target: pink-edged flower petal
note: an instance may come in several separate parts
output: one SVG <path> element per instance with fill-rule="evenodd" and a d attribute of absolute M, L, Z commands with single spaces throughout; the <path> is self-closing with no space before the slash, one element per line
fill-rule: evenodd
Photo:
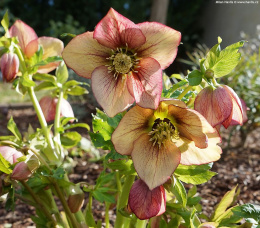
<path fill-rule="evenodd" d="M 247 122 L 248 121 L 247 110 L 249 110 L 249 109 L 246 104 L 244 100 L 242 99 L 240 99 L 242 105 L 243 113 L 243 123 Z"/>
<path fill-rule="evenodd" d="M 65 48 L 62 54 L 62 56 L 66 64 L 76 72 L 80 76 L 88 78 L 91 78 L 91 75 L 95 68 L 104 65 L 108 64 L 110 62 L 106 58 L 110 56 L 111 50 L 98 43 L 93 37 L 93 32 L 87 32 L 73 38 Z"/>
<path fill-rule="evenodd" d="M 146 43 L 137 49 L 138 56 L 145 57 L 151 57 L 157 60 L 160 64 L 162 69 L 167 68 L 174 60 L 177 54 L 178 47 L 180 43 L 181 37 L 181 33 L 171 28 L 159 23 L 155 22 L 146 22 L 138 24 L 138 25 L 144 34 L 146 38 Z"/>
<path fill-rule="evenodd" d="M 11 179 L 18 180 L 18 181 L 27 180 L 32 174 L 32 173 L 27 164 L 28 163 L 22 162 L 21 162 L 17 164 L 16 165 L 13 170 L 11 177 Z"/>
<path fill-rule="evenodd" d="M 104 66 L 100 66 L 95 69 L 92 74 L 92 87 L 93 93 L 96 99 L 101 106 L 107 114 L 108 116 L 112 117 L 121 112 L 125 110 L 134 103 L 134 99 L 128 91 L 127 87 L 126 78 L 118 77 L 116 80 L 112 73 L 108 73 L 108 69 Z"/>
<path fill-rule="evenodd" d="M 180 149 L 181 153 L 181 159 L 180 163 L 184 165 L 198 165 L 205 164 L 219 160 L 220 156 L 222 152 L 221 148 L 216 144 L 221 142 L 221 140 L 217 132 L 215 133 L 209 133 L 207 134 L 208 138 L 208 147 L 204 149 L 201 149 L 197 147 L 193 141 L 191 141 L 184 137 L 182 137 L 175 142 L 176 146 Z"/>
<path fill-rule="evenodd" d="M 120 14 L 111 8 L 107 14 L 97 25 L 94 31 L 94 38 L 101 44 L 109 48 L 114 49 L 122 47 L 126 47 L 126 45 L 131 49 L 139 47 L 145 43 L 146 39 L 139 27 L 131 21 Z"/>
<path fill-rule="evenodd" d="M 43 60 L 48 58 L 49 57 L 57 56 L 61 56 L 62 50 L 63 52 L 64 45 L 62 41 L 56 38 L 48 37 L 41 37 L 37 39 L 40 46 L 41 45 L 43 49 Z M 53 62 L 46 65 L 42 66 L 39 67 L 38 70 L 39 73 L 47 73 L 57 68 L 60 63 L 61 62 Z"/>
<path fill-rule="evenodd" d="M 127 112 L 123 118 L 120 122 L 118 126 L 115 130 L 112 135 L 112 141 L 117 152 L 123 155 L 130 155 L 132 151 L 133 147 L 134 141 L 147 131 L 148 122 L 153 116 L 154 111 L 150 109 L 145 109 L 139 106 L 135 106 Z"/>
<path fill-rule="evenodd" d="M 139 64 L 140 68 L 137 69 L 139 73 L 132 72 L 132 74 L 129 81 L 128 86 L 130 92 L 135 99 L 137 104 L 142 107 L 146 108 L 157 109 L 158 106 L 160 101 L 162 89 L 162 71 L 158 62 L 152 58 L 145 58 L 140 60 Z"/>
<path fill-rule="evenodd" d="M 26 52 L 26 47 L 31 41 L 36 40 L 37 40 L 38 37 L 33 28 L 32 28 L 22 21 L 21 20 L 17 20 L 11 27 L 9 31 L 11 37 L 18 37 L 19 44 L 21 48 L 24 53 L 30 53 L 30 57 L 32 52 L 34 51 L 34 53 L 37 51 L 38 47 L 35 49 L 35 45 L 34 45 L 30 47 L 34 49 L 32 50 L 27 50 Z"/>
<path fill-rule="evenodd" d="M 186 103 L 182 101 L 177 99 L 169 98 L 162 98 L 161 101 L 166 104 L 169 105 L 173 105 L 178 106 L 183 108 L 187 108 L 186 104 L 184 104 Z"/>
<path fill-rule="evenodd" d="M 30 58 L 33 56 L 38 49 L 38 39 L 34 39 L 36 40 L 32 40 L 31 43 L 30 41 L 26 47 L 24 52 L 27 57 Z"/>
<path fill-rule="evenodd" d="M 243 109 L 242 104 L 240 99 L 234 91 L 233 89 L 225 85 L 223 85 L 223 87 L 229 94 L 232 100 L 233 107 L 232 112 L 232 113 L 227 120 L 226 120 L 222 123 L 225 128 L 227 128 L 231 125 L 242 125 L 243 123 Z"/>
<path fill-rule="evenodd" d="M 142 220 L 152 218 L 150 217 L 158 216 L 164 213 L 166 209 L 166 197 L 165 190 L 163 186 L 159 186 L 151 190 L 148 187 L 143 181 L 139 179 L 133 185 L 130 191 L 128 203 L 132 211 L 138 218 Z"/>
<path fill-rule="evenodd" d="M 233 108 L 232 100 L 228 92 L 222 87 L 218 87 L 218 88 L 214 90 L 210 87 L 206 87 L 199 93 L 195 100 L 194 107 L 195 110 L 202 114 L 213 127 L 214 127 L 219 124 L 220 124 L 229 118 L 232 112 L 232 106 Z"/>
<path fill-rule="evenodd" d="M 12 164 L 16 163 L 18 158 L 23 156 L 23 154 L 15 149 L 11 147 L 7 146 L 0 146 L 0 153 L 5 159 L 6 160 L 11 164 Z"/>
<path fill-rule="evenodd" d="M 0 62 L 0 66 L 2 75 L 3 81 L 9 82 L 13 81 L 16 77 L 19 70 L 19 64 L 20 64 L 18 56 L 14 53 L 10 53 L 12 52 L 8 53 L 4 53 L 1 58 Z"/>
<path fill-rule="evenodd" d="M 180 150 L 178 148 L 173 142 L 169 140 L 165 142 L 165 145 L 160 148 L 157 144 L 153 146 L 153 144 L 150 140 L 150 136 L 145 133 L 138 138 L 134 143 L 134 146 L 131 154 L 135 168 L 137 172 L 140 177 L 148 186 L 150 190 L 151 190 L 161 185 L 167 181 L 170 177 L 179 164 L 181 156 Z"/>
<path fill-rule="evenodd" d="M 214 133 L 215 131 L 214 129 L 207 121 L 203 116 L 194 110 L 185 108 L 183 108 L 173 105 L 169 105 L 168 110 L 169 116 L 171 116 L 175 119 L 176 123 L 177 130 L 179 131 L 180 135 L 180 137 L 184 136 L 190 140 L 194 141 L 195 145 L 200 148 L 206 148 L 208 145 L 208 139 L 206 133 Z"/>

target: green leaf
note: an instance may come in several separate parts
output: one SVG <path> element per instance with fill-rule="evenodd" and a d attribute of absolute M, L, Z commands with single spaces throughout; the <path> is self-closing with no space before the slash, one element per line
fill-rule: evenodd
<path fill-rule="evenodd" d="M 202 73 L 198 70 L 193 70 L 192 72 L 188 74 L 188 79 L 190 87 L 191 86 L 196 86 L 200 84 L 202 80 Z"/>
<path fill-rule="evenodd" d="M 75 86 L 73 87 L 72 87 L 66 90 L 66 93 L 70 95 L 76 96 L 80 96 L 88 93 L 88 90 L 87 89 L 80 86 Z"/>
<path fill-rule="evenodd" d="M 164 98 L 168 98 L 172 97 L 173 93 L 178 89 L 179 89 L 185 85 L 188 84 L 188 80 L 184 79 L 181 81 L 180 81 L 172 86 L 169 90 L 163 90 L 162 93 L 162 97 Z"/>
<path fill-rule="evenodd" d="M 69 76 L 66 64 L 64 62 L 63 60 L 57 68 L 56 71 L 57 82 L 63 84 L 66 82 Z"/>
<path fill-rule="evenodd" d="M 112 150 L 113 146 L 112 142 L 110 140 L 106 141 L 104 140 L 103 136 L 97 133 L 95 133 L 89 132 L 92 142 L 96 148 L 101 148 L 105 150 Z"/>
<path fill-rule="evenodd" d="M 0 171 L 4 172 L 4 173 L 8 174 L 12 173 L 12 170 L 8 167 L 10 167 L 10 163 L 7 161 L 5 159 L 0 152 Z"/>
<path fill-rule="evenodd" d="M 66 130 L 79 127 L 84 128 L 85 128 L 89 131 L 90 130 L 90 126 L 88 124 L 84 123 L 78 123 L 74 124 L 70 124 L 65 127 L 64 126 L 64 130 Z"/>
<path fill-rule="evenodd" d="M 111 203 L 115 203 L 115 199 L 114 196 L 111 195 L 111 194 L 100 191 L 99 190 L 98 188 L 97 190 L 93 191 L 93 195 L 95 199 L 103 203 L 104 201 L 107 202 Z"/>
<path fill-rule="evenodd" d="M 114 148 L 105 156 L 105 160 L 110 160 L 108 159 L 116 160 L 121 159 L 125 159 L 128 157 L 126 155 L 122 155 L 116 152 Z"/>
<path fill-rule="evenodd" d="M 7 200 L 5 206 L 5 210 L 8 211 L 14 211 L 15 207 L 15 195 L 14 197 L 15 192 L 15 188 L 10 188 L 10 191 L 9 189 Z"/>
<path fill-rule="evenodd" d="M 1 20 L 1 24 L 3 27 L 6 33 L 7 32 L 8 32 L 9 25 L 9 21 L 8 10 L 7 10 L 4 15 L 3 19 Z"/>
<path fill-rule="evenodd" d="M 28 87 L 32 87 L 36 85 L 36 84 L 33 80 L 29 79 L 30 78 L 26 75 L 24 75 L 24 76 L 20 78 L 20 82 L 23 86 Z"/>
<path fill-rule="evenodd" d="M 61 141 L 62 145 L 66 148 L 70 148 L 77 145 L 80 141 L 81 140 L 81 136 L 78 132 L 72 131 L 74 132 L 67 132 L 61 135 Z"/>
<path fill-rule="evenodd" d="M 195 184 L 193 187 L 189 189 L 187 197 L 188 196 L 189 197 L 193 197 L 197 192 L 197 188 Z"/>
<path fill-rule="evenodd" d="M 47 74 L 43 74 L 37 73 L 33 75 L 33 78 L 36 80 L 50 82 L 54 84 L 56 84 L 56 77 L 52 76 L 54 75 Z"/>
<path fill-rule="evenodd" d="M 249 204 L 245 204 L 243 205 L 234 207 L 232 210 L 233 213 L 238 216 L 245 219 L 248 223 L 249 222 L 253 224 L 256 224 L 260 222 L 260 207 L 259 205 Z"/>
<path fill-rule="evenodd" d="M 114 130 L 114 128 L 112 128 L 104 118 L 101 118 L 97 115 L 93 115 L 92 123 L 93 127 L 93 131 L 96 133 L 97 133 L 101 134 L 105 141 L 110 140 L 111 138 L 111 136 Z"/>
<path fill-rule="evenodd" d="M 134 168 L 132 160 L 116 160 L 112 162 L 108 162 L 107 165 L 110 169 L 115 170 L 117 170 L 123 173 L 124 174 L 134 174 L 136 172 Z"/>
<path fill-rule="evenodd" d="M 232 190 L 227 192 L 222 199 L 218 205 L 216 206 L 215 210 L 210 219 L 210 221 L 214 221 L 212 222 L 218 221 L 218 218 L 222 216 L 222 215 L 226 210 L 229 206 L 230 207 L 234 200 L 234 198 L 236 195 L 236 191 L 237 187 L 234 187 Z"/>
<path fill-rule="evenodd" d="M 64 33 L 59 36 L 63 37 L 67 37 L 68 36 L 73 38 L 77 35 L 76 34 L 68 33 Z"/>
<path fill-rule="evenodd" d="M 62 61 L 63 59 L 61 57 L 57 56 L 51 56 L 53 57 L 49 57 L 44 60 L 41 61 L 34 65 L 37 66 L 43 66 L 53 62 Z"/>
<path fill-rule="evenodd" d="M 34 88 L 35 91 L 46 90 L 52 90 L 58 87 L 53 83 L 48 81 L 45 81 L 41 83 Z"/>
<path fill-rule="evenodd" d="M 212 164 L 205 164 L 203 165 L 190 165 L 192 166 L 179 165 L 177 169 L 175 171 L 175 175 L 182 181 L 189 184 L 193 184 L 196 185 L 204 183 L 211 179 L 212 177 L 216 175 L 216 173 L 208 170 L 212 167 Z"/>
<path fill-rule="evenodd" d="M 92 213 L 92 210 L 90 210 L 89 204 L 87 204 L 85 214 L 86 224 L 87 222 L 88 227 L 92 227 L 96 228 L 97 226 L 95 222 L 95 220 Z"/>
<path fill-rule="evenodd" d="M 181 203 L 184 208 L 186 207 L 187 201 L 187 196 L 186 191 L 181 181 L 176 178 L 175 177 L 174 187 L 172 188 L 172 192 L 175 196 L 179 203 Z"/>
<path fill-rule="evenodd" d="M 11 131 L 16 138 L 21 141 L 22 139 L 21 133 L 20 133 L 19 129 L 18 129 L 16 124 L 13 119 L 13 117 L 11 117 L 7 124 L 7 127 L 9 131 Z"/>

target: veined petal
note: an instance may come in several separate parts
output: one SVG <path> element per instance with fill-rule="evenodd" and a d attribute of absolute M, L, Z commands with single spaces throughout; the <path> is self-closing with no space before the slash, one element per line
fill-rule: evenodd
<path fill-rule="evenodd" d="M 160 100 L 162 101 L 160 102 L 166 103 L 164 104 L 170 105 L 170 104 L 184 108 L 187 108 L 186 104 L 184 104 L 186 103 L 182 101 L 177 99 L 169 98 L 164 98 Z"/>
<path fill-rule="evenodd" d="M 36 52 L 38 49 L 38 39 L 37 39 L 30 41 L 26 47 L 25 46 L 24 54 L 29 58 L 33 56 Z"/>
<path fill-rule="evenodd" d="M 90 78 L 93 71 L 97 67 L 108 64 L 110 62 L 106 58 L 110 56 L 111 50 L 98 43 L 93 37 L 93 32 L 87 32 L 73 38 L 65 48 L 62 54 L 62 56 L 67 65 L 75 71 L 79 75 L 83 77 Z"/>
<path fill-rule="evenodd" d="M 182 137 L 175 142 L 176 146 L 180 149 L 181 153 L 181 159 L 180 164 L 187 165 L 198 165 L 205 164 L 219 160 L 220 156 L 222 152 L 221 148 L 217 145 L 221 140 L 217 132 L 215 133 L 209 133 L 207 134 L 208 138 L 208 147 L 204 149 L 199 149 L 201 148 L 196 147 L 195 143 L 184 137 Z"/>
<path fill-rule="evenodd" d="M 130 191 L 128 203 L 130 207 L 133 212 L 138 218 L 142 220 L 144 219 L 148 219 L 152 217 L 160 215 L 164 213 L 166 209 L 166 197 L 165 190 L 163 186 L 159 186 L 151 190 L 148 187 L 141 179 L 138 179 L 133 185 Z"/>
<path fill-rule="evenodd" d="M 109 48 L 114 49 L 122 47 L 126 47 L 126 43 L 131 50 L 138 47 L 145 43 L 146 39 L 139 27 L 131 21 L 120 14 L 111 8 L 107 14 L 97 25 L 94 31 L 94 38 L 101 44 Z"/>
<path fill-rule="evenodd" d="M 112 141 L 117 152 L 123 155 L 130 155 L 132 151 L 134 142 L 137 139 L 144 133 L 148 133 L 147 131 L 149 124 L 149 120 L 153 117 L 154 111 L 154 110 L 149 109 L 145 109 L 139 106 L 135 106 L 127 112 L 120 122 L 118 126 L 115 130 L 112 135 Z"/>
<path fill-rule="evenodd" d="M 121 112 L 125 110 L 134 103 L 134 99 L 128 91 L 127 86 L 126 80 L 119 76 L 116 80 L 112 73 L 108 73 L 108 69 L 104 66 L 100 66 L 95 69 L 92 74 L 92 87 L 93 93 L 96 98 L 98 102 L 107 114 L 108 116 L 112 117 Z"/>
<path fill-rule="evenodd" d="M 206 87 L 199 93 L 195 100 L 194 107 L 195 110 L 202 114 L 213 127 L 223 122 L 227 119 L 228 119 L 232 112 L 232 100 L 228 92 L 222 87 L 218 87 L 218 88 L 214 90 L 210 87 Z"/>
<path fill-rule="evenodd" d="M 241 101 L 237 95 L 232 88 L 229 87 L 225 85 L 223 85 L 223 87 L 230 95 L 232 102 L 233 106 L 232 113 L 227 120 L 223 122 L 223 126 L 226 128 L 231 125 L 238 125 L 238 124 L 242 125 L 243 123 L 243 109 Z"/>
<path fill-rule="evenodd" d="M 214 133 L 215 131 L 214 129 L 207 121 L 203 116 L 194 110 L 185 108 L 183 108 L 173 105 L 169 105 L 168 110 L 169 116 L 171 116 L 175 119 L 176 123 L 176 126 L 180 134 L 180 136 L 184 136 L 190 140 L 194 141 L 195 145 L 200 148 L 206 148 L 208 145 L 208 139 L 206 133 Z"/>
<path fill-rule="evenodd" d="M 178 47 L 180 43 L 181 37 L 181 33 L 169 27 L 159 23 L 155 22 L 146 22 L 138 24 L 146 38 L 146 43 L 137 49 L 138 56 L 143 57 L 151 57 L 157 60 L 160 64 L 162 69 L 167 68 L 174 60 L 177 54 Z"/>
<path fill-rule="evenodd" d="M 56 38 L 48 37 L 41 37 L 37 39 L 40 46 L 41 45 L 43 49 L 43 56 L 42 58 L 43 60 L 53 56 L 61 56 L 64 46 L 62 41 Z M 39 73 L 47 73 L 57 68 L 60 63 L 61 62 L 53 62 L 46 65 L 42 66 L 39 67 L 38 70 Z"/>
<path fill-rule="evenodd" d="M 166 141 L 164 145 L 159 149 L 159 145 L 155 145 L 150 141 L 150 136 L 147 134 L 142 134 L 134 143 L 133 150 L 131 154 L 135 169 L 140 177 L 148 186 L 150 190 L 151 190 L 161 185 L 167 181 L 170 177 L 179 164 L 181 155 L 180 151 L 176 145 L 170 140 Z"/>
<path fill-rule="evenodd" d="M 18 37 L 19 43 L 20 46 L 23 52 L 25 53 L 26 46 L 32 41 L 38 38 L 38 37 L 33 28 L 32 28 L 22 21 L 21 20 L 17 20 L 11 27 L 9 31 L 11 37 Z"/>
<path fill-rule="evenodd" d="M 162 89 L 162 71 L 158 62 L 152 58 L 144 58 L 146 59 L 141 59 L 139 63 L 140 68 L 137 69 L 138 73 L 132 72 L 132 74 L 129 81 L 128 86 L 130 92 L 135 99 L 137 104 L 142 107 L 146 108 L 157 109 L 158 106 L 160 101 Z"/>

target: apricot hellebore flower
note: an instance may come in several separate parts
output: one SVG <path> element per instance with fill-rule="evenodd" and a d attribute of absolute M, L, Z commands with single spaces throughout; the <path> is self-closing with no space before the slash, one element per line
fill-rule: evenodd
<path fill-rule="evenodd" d="M 136 106 L 126 113 L 115 130 L 112 135 L 112 141 L 117 152 L 123 155 L 131 155 L 135 168 L 139 176 L 148 186 L 151 190 L 165 183 L 175 170 L 179 164 L 188 165 L 198 165 L 212 162 L 220 159 L 221 148 L 216 144 L 220 142 L 220 138 L 218 134 L 202 115 L 195 111 L 187 108 L 184 102 L 178 100 L 170 99 L 161 101 L 157 110 L 147 109 Z"/>
<path fill-rule="evenodd" d="M 41 45 L 43 49 L 43 56 L 42 58 L 43 60 L 53 56 L 61 56 L 61 53 L 64 47 L 63 42 L 60 40 L 56 38 L 48 37 L 38 37 L 33 28 L 32 28 L 22 21 L 21 20 L 17 20 L 11 27 L 9 31 L 11 37 L 16 37 L 18 38 L 19 46 L 20 46 L 22 51 L 27 58 L 31 58 L 36 52 L 38 49 L 38 45 Z M 37 72 L 42 73 L 47 73 L 55 69 L 59 64 L 59 62 L 53 62 L 46 65 L 42 66 L 39 67 Z"/>
<path fill-rule="evenodd" d="M 18 57 L 15 53 L 11 53 L 12 52 L 8 53 L 4 53 L 1 58 L 0 62 L 0 66 L 2 74 L 3 80 L 7 82 L 9 82 L 13 81 L 16 77 L 19 70 L 19 61 Z"/>
<path fill-rule="evenodd" d="M 209 86 L 203 89 L 198 95 L 195 100 L 194 105 L 194 109 L 203 115 L 213 127 L 215 127 L 222 124 L 226 129 L 231 125 L 235 125 L 242 124 L 247 121 L 246 110 L 246 105 L 242 102 L 233 89 L 225 85 L 218 85 L 215 89 Z"/>
<path fill-rule="evenodd" d="M 177 48 L 180 42 L 181 34 L 177 31 L 159 23 L 153 22 L 147 22 L 135 24 L 111 8 L 106 16 L 98 23 L 94 31 L 84 33 L 73 38 L 65 48 L 62 55 L 66 64 L 76 72 L 80 76 L 92 79 L 92 88 L 94 95 L 109 117 L 111 117 L 123 111 L 136 101 L 137 104 L 145 108 L 157 109 L 159 103 L 162 90 L 162 70 L 169 66 L 175 58 L 177 53 Z"/>

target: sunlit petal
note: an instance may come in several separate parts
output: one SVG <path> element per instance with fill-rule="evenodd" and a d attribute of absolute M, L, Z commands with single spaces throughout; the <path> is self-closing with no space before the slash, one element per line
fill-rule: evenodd
<path fill-rule="evenodd" d="M 93 32 L 87 32 L 73 38 L 65 48 L 62 54 L 62 56 L 66 64 L 71 68 L 79 75 L 87 78 L 91 78 L 91 74 L 96 67 L 108 64 L 108 60 L 106 58 L 110 56 L 111 50 L 98 43 L 93 37 Z"/>
<path fill-rule="evenodd" d="M 126 79 L 122 79 L 122 77 L 118 77 L 116 80 L 112 73 L 108 73 L 108 69 L 104 66 L 100 66 L 95 69 L 92 74 L 92 88 L 94 95 L 99 103 L 107 114 L 108 116 L 112 117 L 121 112 L 127 109 L 134 102 L 134 98 L 129 94 L 127 87 Z"/>
<path fill-rule="evenodd" d="M 130 191 L 129 195 L 129 199 L 128 203 L 130 207 L 133 212 L 138 218 L 142 220 L 144 219 L 148 219 L 152 217 L 160 215 L 165 212 L 166 208 L 166 201 L 165 190 L 163 186 L 159 186 L 151 190 L 148 187 L 143 181 L 139 179 L 133 185 Z"/>
<path fill-rule="evenodd" d="M 158 62 L 152 58 L 144 58 L 146 59 L 141 59 L 139 64 L 140 68 L 136 69 L 138 73 L 133 72 L 129 81 L 129 82 L 128 86 L 129 90 L 134 97 L 136 101 L 137 104 L 142 107 L 147 108 L 156 109 L 158 106 L 161 97 L 162 87 L 162 71 Z"/>
<path fill-rule="evenodd" d="M 153 117 L 154 110 L 149 109 L 145 109 L 139 106 L 135 106 L 126 113 L 124 117 L 120 122 L 118 126 L 112 135 L 112 141 L 114 145 L 117 152 L 123 155 L 130 155 L 133 148 L 133 144 L 135 140 L 139 138 L 143 133 L 147 133 L 149 119 Z"/>
<path fill-rule="evenodd" d="M 97 25 L 94 31 L 94 38 L 101 44 L 112 49 L 114 49 L 122 47 L 126 47 L 126 43 L 129 48 L 133 49 L 140 46 L 145 43 L 146 39 L 139 27 L 131 21 L 120 14 L 111 8 L 107 14 Z"/>
<path fill-rule="evenodd" d="M 143 134 L 134 142 L 134 146 L 131 154 L 135 168 L 137 172 L 140 177 L 148 186 L 150 190 L 154 189 L 154 188 L 159 186 L 166 182 L 170 177 L 179 164 L 181 155 L 180 151 L 173 142 L 169 140 L 165 142 L 165 145 L 160 148 L 157 144 L 153 146 L 153 144 L 150 140 L 150 136 L 147 134 Z"/>
<path fill-rule="evenodd" d="M 139 56 L 144 57 L 151 57 L 157 60 L 160 64 L 162 69 L 167 68 L 174 60 L 177 54 L 178 47 L 180 43 L 181 37 L 181 33 L 171 28 L 156 22 L 144 22 L 137 25 L 140 27 L 146 38 L 146 43 L 140 47 L 137 51 Z"/>

